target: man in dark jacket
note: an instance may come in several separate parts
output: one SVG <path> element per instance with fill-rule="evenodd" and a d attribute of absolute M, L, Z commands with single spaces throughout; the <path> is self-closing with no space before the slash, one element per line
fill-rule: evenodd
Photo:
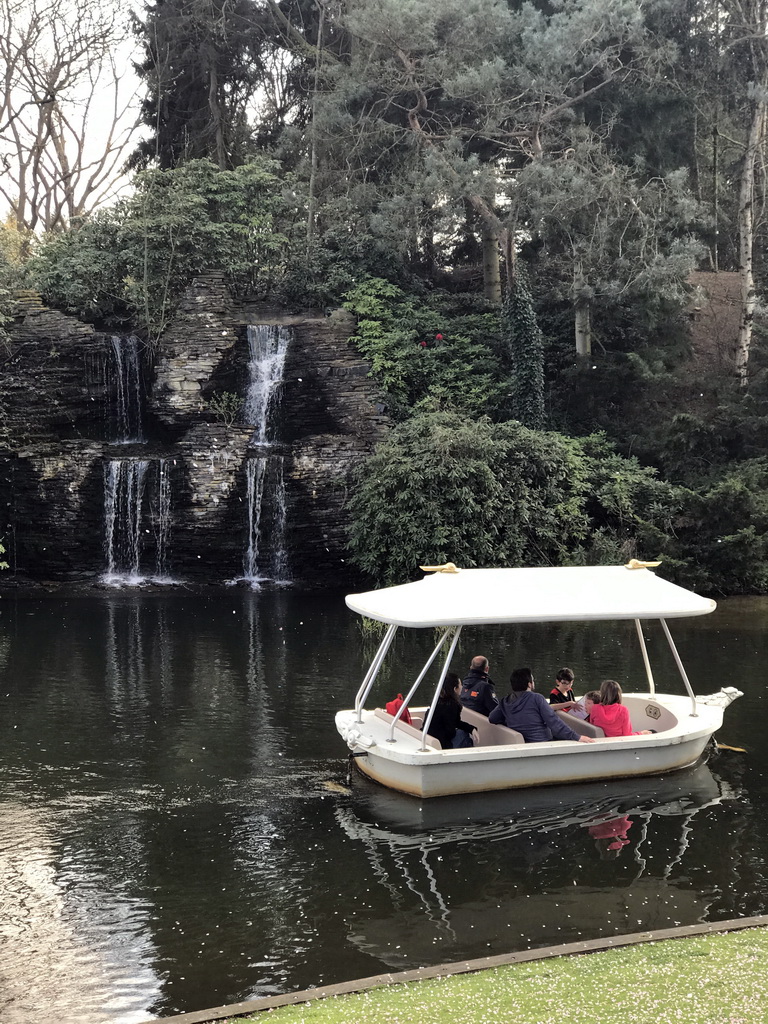
<path fill-rule="evenodd" d="M 521 668 L 513 671 L 510 678 L 511 692 L 508 697 L 503 698 L 497 708 L 490 713 L 489 722 L 493 724 L 501 724 L 520 732 L 527 743 L 547 741 L 553 739 L 593 743 L 595 738 L 579 735 L 564 722 L 555 713 L 542 695 L 534 692 L 534 679 L 530 668 Z"/>
<path fill-rule="evenodd" d="M 488 676 L 489 666 L 488 659 L 483 656 L 475 656 L 471 662 L 468 675 L 463 681 L 459 698 L 462 705 L 487 717 L 491 711 L 497 707 L 498 701 L 496 697 L 494 683 Z"/>

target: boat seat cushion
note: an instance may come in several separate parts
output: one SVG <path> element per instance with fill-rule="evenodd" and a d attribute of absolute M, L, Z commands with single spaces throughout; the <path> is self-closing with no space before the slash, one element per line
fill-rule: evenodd
<path fill-rule="evenodd" d="M 498 724 L 491 724 L 485 715 L 465 707 L 462 710 L 462 720 L 476 727 L 479 741 L 477 745 L 482 746 L 524 744 L 525 740 L 521 733 L 506 726 Z"/>
<path fill-rule="evenodd" d="M 396 724 L 396 730 L 402 731 L 408 735 L 419 740 L 419 744 L 424 738 L 423 733 L 419 730 L 399 719 Z M 394 718 L 383 709 L 377 708 L 374 716 L 391 725 Z M 434 749 L 442 750 L 440 742 L 431 735 L 426 735 L 426 745 Z"/>
<path fill-rule="evenodd" d="M 571 728 L 580 735 L 584 735 L 596 738 L 606 737 L 603 729 L 576 717 L 570 714 L 566 711 L 561 711 L 555 710 L 555 713 Z"/>

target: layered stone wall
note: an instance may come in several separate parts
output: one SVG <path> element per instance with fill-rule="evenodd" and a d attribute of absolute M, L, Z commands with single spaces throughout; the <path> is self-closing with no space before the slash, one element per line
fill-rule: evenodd
<path fill-rule="evenodd" d="M 150 406 L 159 418 L 171 424 L 182 418 L 189 420 L 205 411 L 204 391 L 216 373 L 232 356 L 238 337 L 238 323 L 232 314 L 232 305 L 222 275 L 209 274 L 196 279 L 181 303 L 179 313 L 163 336 L 158 350 Z"/>
<path fill-rule="evenodd" d="M 45 307 L 35 293 L 25 292 L 19 294 L 7 352 L 0 351 L 3 381 L 0 391 L 0 437 L 6 450 L 17 451 L 32 443 L 82 436 L 94 436 L 103 431 L 108 386 L 106 370 L 109 343 L 106 337 L 97 333 L 92 326 Z"/>
<path fill-rule="evenodd" d="M 353 472 L 389 426 L 367 372 L 368 368 L 348 342 L 355 322 L 341 310 L 327 317 L 258 306 L 235 308 L 220 274 L 211 273 L 197 280 L 186 295 L 177 316 L 156 347 L 144 346 L 146 442 L 120 445 L 112 440 L 117 386 L 111 336 L 44 306 L 33 293 L 20 294 L 8 352 L 4 354 L 5 383 L 0 401 L 0 530 L 16 577 L 98 579 L 105 569 L 108 544 L 106 482 L 114 466 L 139 463 L 148 481 L 139 523 L 130 524 L 148 566 L 161 546 L 173 577 L 214 583 L 238 577 L 242 571 L 247 532 L 247 464 L 255 458 L 278 459 L 285 482 L 285 541 L 291 577 L 314 585 L 353 578 L 346 554 L 347 517 L 345 502 Z M 218 422 L 208 402 L 223 391 L 244 395 L 248 379 L 247 326 L 266 322 L 292 328 L 275 429 L 280 442 L 266 449 L 254 447 L 252 426 Z M 171 496 L 161 510 L 157 479 L 160 459 Z M 275 514 L 267 509 L 264 521 L 268 525 Z"/>

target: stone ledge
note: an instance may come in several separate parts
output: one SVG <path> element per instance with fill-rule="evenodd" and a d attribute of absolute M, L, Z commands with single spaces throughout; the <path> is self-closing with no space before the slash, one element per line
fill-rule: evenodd
<path fill-rule="evenodd" d="M 282 1006 L 299 1004 L 332 997 L 351 994 L 385 986 L 444 977 L 544 959 L 597 952 L 639 944 L 768 926 L 768 914 L 749 918 L 670 928 L 565 944 L 444 964 L 400 972 L 388 973 L 343 983 L 253 1000 L 142 1022 L 148 1024 L 161 1020 L 178 1024 L 205 1024 L 235 1016 L 270 1010 Z"/>

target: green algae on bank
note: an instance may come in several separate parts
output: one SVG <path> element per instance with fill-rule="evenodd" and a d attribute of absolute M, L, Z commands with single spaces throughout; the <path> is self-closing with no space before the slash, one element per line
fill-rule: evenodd
<path fill-rule="evenodd" d="M 458 1019 L 464 1024 L 636 1024 L 766 1024 L 768 1020 L 768 928 L 755 928 L 736 932 L 641 944 L 614 950 L 516 964 L 490 970 L 374 989 L 366 992 L 304 1003 L 262 1012 L 235 1020 L 277 1024 L 453 1024 Z"/>

